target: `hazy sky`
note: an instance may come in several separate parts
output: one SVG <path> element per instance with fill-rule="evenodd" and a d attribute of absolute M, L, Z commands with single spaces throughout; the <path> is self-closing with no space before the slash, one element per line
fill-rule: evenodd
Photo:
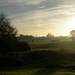
<path fill-rule="evenodd" d="M 69 33 L 70 31 L 75 29 L 75 0 L 0 0 L 0 13 L 4 13 L 10 18 L 12 23 L 18 30 L 19 34 L 23 34 L 27 35 L 28 33 L 28 35 L 41 36 L 46 35 L 48 32 L 51 33 L 56 36 L 63 35 L 69 35 Z"/>

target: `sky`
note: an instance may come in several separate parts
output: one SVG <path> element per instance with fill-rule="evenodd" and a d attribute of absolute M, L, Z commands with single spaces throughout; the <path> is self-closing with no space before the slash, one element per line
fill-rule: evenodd
<path fill-rule="evenodd" d="M 52 35 L 59 36 L 68 36 L 70 33 L 70 31 L 75 30 L 75 0 L 0 0 L 0 13 L 3 13 L 7 15 L 10 20 L 12 25 L 18 29 L 18 34 L 30 35 L 37 36 L 44 36 L 48 34 L 46 33 L 51 33 Z"/>

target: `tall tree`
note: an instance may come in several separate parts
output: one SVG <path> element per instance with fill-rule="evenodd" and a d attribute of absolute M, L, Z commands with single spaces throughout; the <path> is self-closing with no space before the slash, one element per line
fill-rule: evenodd
<path fill-rule="evenodd" d="M 3 39 L 8 39 L 15 38 L 15 37 L 17 34 L 17 29 L 12 26 L 9 20 L 4 14 L 0 14 L 0 37 L 1 41 Z"/>
<path fill-rule="evenodd" d="M 75 30 L 72 30 L 70 33 L 72 41 L 75 41 Z"/>
<path fill-rule="evenodd" d="M 11 41 L 16 39 L 17 32 L 17 29 L 12 26 L 9 19 L 3 14 L 0 14 L 0 50 L 2 50 L 4 52 L 10 49 L 13 41 Z"/>

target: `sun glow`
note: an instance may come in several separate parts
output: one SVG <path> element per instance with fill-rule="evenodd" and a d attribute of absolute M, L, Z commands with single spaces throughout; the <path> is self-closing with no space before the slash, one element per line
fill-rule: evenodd
<path fill-rule="evenodd" d="M 71 18 L 68 22 L 69 30 L 72 31 L 70 30 L 75 30 L 75 18 Z"/>
<path fill-rule="evenodd" d="M 61 26 L 60 31 L 62 31 L 62 34 L 59 35 L 69 35 L 70 33 L 70 31 L 75 30 L 75 18 L 74 17 L 70 17 L 72 18 L 69 18 L 63 22 Z"/>

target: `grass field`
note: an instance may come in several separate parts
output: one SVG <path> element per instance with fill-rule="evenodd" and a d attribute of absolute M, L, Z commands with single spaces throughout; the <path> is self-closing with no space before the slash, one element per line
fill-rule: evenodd
<path fill-rule="evenodd" d="M 31 45 L 32 50 L 53 50 L 51 49 L 55 50 L 64 49 L 71 52 L 75 52 L 75 42 L 69 41 L 65 41 L 55 42 L 51 42 L 47 40 L 48 41 L 42 41 L 41 42 L 39 41 L 30 42 L 29 40 L 30 47 Z"/>
<path fill-rule="evenodd" d="M 9 60 L 12 58 L 16 58 L 14 59 L 18 61 L 21 63 L 18 63 L 15 65 L 19 64 L 20 65 L 19 66 L 5 66 L 7 67 L 3 66 L 4 67 L 0 66 L 0 75 L 75 75 L 75 42 L 67 41 L 56 42 L 44 41 L 33 41 L 35 42 L 28 41 L 28 42 L 30 45 L 32 49 L 33 50 L 21 53 L 17 53 L 17 55 L 14 54 L 13 56 L 12 54 L 10 58 L 9 55 L 8 56 L 4 56 L 4 58 Z M 10 62 L 7 63 L 11 63 L 13 64 L 14 62 L 12 63 L 12 59 Z M 21 64 L 22 64 L 24 65 L 20 66 Z M 9 57 L 9 59 L 7 58 Z"/>
<path fill-rule="evenodd" d="M 0 75 L 75 75 L 75 70 L 69 69 L 55 69 L 51 68 L 53 69 L 49 68 L 31 68 L 27 69 L 29 68 L 24 69 L 26 68 L 21 69 L 20 67 L 20 70 L 11 70 L 13 71 L 9 70 L 11 71 L 7 70 L 9 71 L 4 71 L 0 72 Z"/>

